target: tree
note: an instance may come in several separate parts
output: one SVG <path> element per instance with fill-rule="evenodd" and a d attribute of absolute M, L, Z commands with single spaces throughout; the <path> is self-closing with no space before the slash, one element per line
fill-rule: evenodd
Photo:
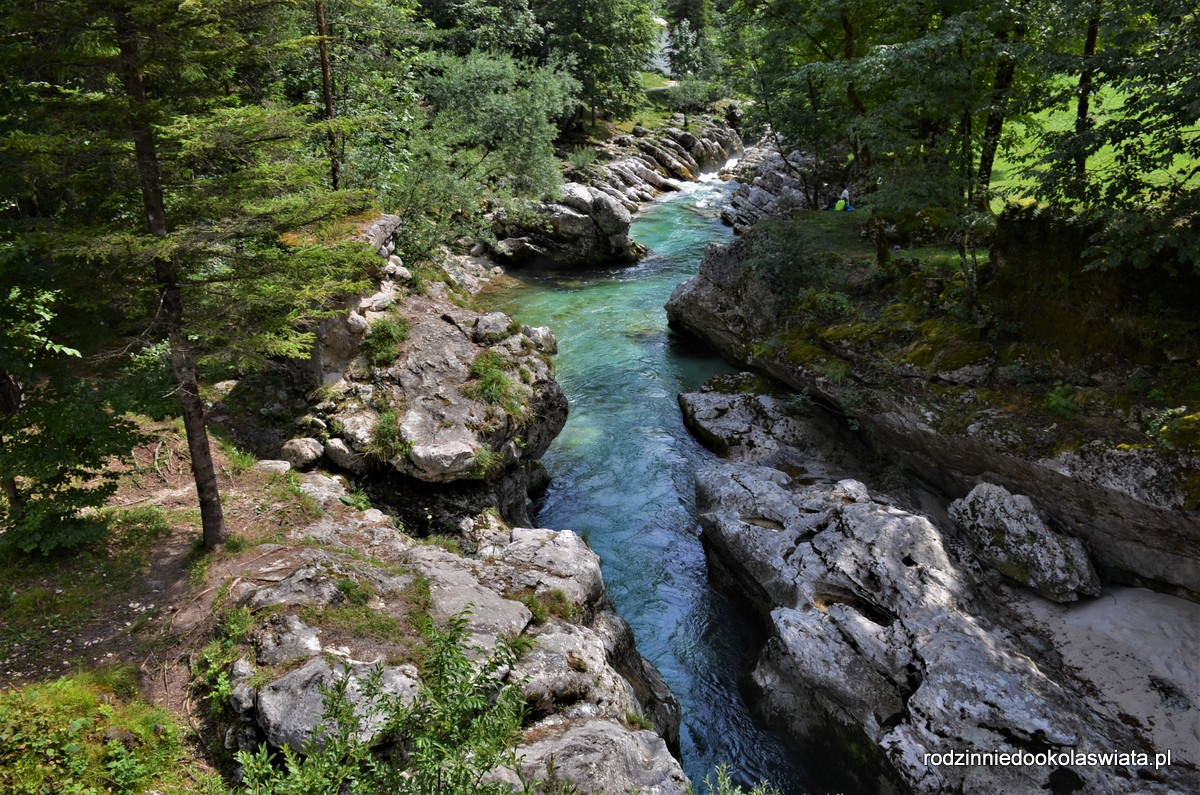
<path fill-rule="evenodd" d="M 68 372 L 64 359 L 80 357 L 80 352 L 53 341 L 50 334 L 56 295 L 48 290 L 7 283 L 18 268 L 0 267 L 0 547 L 48 553 L 93 539 L 99 525 L 79 520 L 81 509 L 99 507 L 116 488 L 111 477 L 105 477 L 101 470 L 111 457 L 125 455 L 138 437 L 132 424 L 114 415 L 103 395 Z M 16 243 L 9 241 L 0 249 L 5 255 L 0 262 L 10 266 Z"/>
<path fill-rule="evenodd" d="M 346 286 L 359 261 L 286 250 L 279 233 L 346 211 L 347 197 L 319 187 L 315 160 L 304 155 L 314 131 L 293 111 L 243 102 L 255 93 L 242 90 L 244 73 L 260 70 L 270 59 L 269 13 L 275 6 L 219 0 L 179 4 L 165 0 L 111 3 L 98 0 L 45 5 L 4 4 L 6 111 L 0 151 L 10 167 L 14 198 L 3 214 L 8 234 L 28 248 L 44 251 L 82 306 L 94 306 L 93 322 L 105 319 L 95 304 L 119 304 L 127 321 L 144 321 L 147 335 L 163 334 L 168 340 L 200 504 L 205 544 L 209 549 L 223 541 L 225 530 L 199 389 L 198 360 L 215 329 L 249 315 L 246 351 L 259 356 L 298 355 L 312 339 L 298 324 L 318 311 L 302 301 Z M 184 309 L 232 289 L 258 297 L 273 292 L 275 300 L 250 305 L 245 294 L 207 315 L 212 325 L 191 322 Z M 304 289 L 280 297 L 281 281 L 298 276 Z"/>
<path fill-rule="evenodd" d="M 658 37 L 658 29 L 644 0 L 547 0 L 538 9 L 539 19 L 547 30 L 548 55 L 554 54 L 567 64 L 581 87 L 580 100 L 591 109 L 593 124 L 597 109 L 618 115 L 628 112 L 641 97 L 640 72 L 649 61 Z"/>
<path fill-rule="evenodd" d="M 1065 5 L 1066 19 L 1076 22 L 1084 37 L 1065 40 L 1064 47 L 1077 51 L 1045 53 L 1048 68 L 1076 81 L 1073 94 L 1075 123 L 1066 129 L 1044 131 L 1026 173 L 1036 179 L 1038 197 L 1083 212 L 1101 227 L 1091 259 L 1100 267 L 1163 265 L 1172 268 L 1182 264 L 1200 272 L 1200 137 L 1195 132 L 1200 120 L 1200 83 L 1195 66 L 1200 55 L 1200 24 L 1193 4 L 1179 0 L 1138 0 L 1120 4 L 1075 0 Z"/>

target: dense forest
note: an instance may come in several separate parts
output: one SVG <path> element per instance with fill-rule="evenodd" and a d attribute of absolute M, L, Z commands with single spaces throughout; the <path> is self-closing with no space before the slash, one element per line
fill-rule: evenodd
<path fill-rule="evenodd" d="M 1044 209 L 1088 231 L 1080 267 L 1163 280 L 1200 273 L 1200 18 L 1191 0 L 899 0 L 316 0 L 4 0 L 0 7 L 0 544 L 9 560 L 68 554 L 109 532 L 94 516 L 117 488 L 112 461 L 126 460 L 153 420 L 182 417 L 205 549 L 216 550 L 228 540 L 206 419 L 213 384 L 308 357 L 319 324 L 379 277 L 380 259 L 354 239 L 363 222 L 382 212 L 402 217 L 396 253 L 412 270 L 493 237 L 496 212 L 521 213 L 597 161 L 597 143 L 616 133 L 735 106 L 745 138 L 760 137 L 797 156 L 780 161 L 803 186 L 808 209 L 823 210 L 847 187 L 880 268 L 892 257 L 898 227 L 954 249 L 966 313 L 978 314 L 980 268 L 1006 203 Z"/>

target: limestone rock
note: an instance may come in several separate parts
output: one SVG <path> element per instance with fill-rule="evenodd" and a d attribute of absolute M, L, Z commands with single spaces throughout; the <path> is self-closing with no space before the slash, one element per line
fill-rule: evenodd
<path fill-rule="evenodd" d="M 705 445 L 724 457 L 737 461 L 804 472 L 807 478 L 836 481 L 847 466 L 841 462 L 843 444 L 831 430 L 829 424 L 815 421 L 809 408 L 789 405 L 784 398 L 738 391 L 726 391 L 744 382 L 745 378 L 719 377 L 707 383 L 699 392 L 680 394 L 679 401 L 685 423 Z"/>
<path fill-rule="evenodd" d="M 268 473 L 274 475 L 284 475 L 292 469 L 292 465 L 290 462 L 281 460 L 260 460 L 255 463 L 254 468 L 255 470 Z"/>
<path fill-rule="evenodd" d="M 296 615 L 290 614 L 273 621 L 257 636 L 258 658 L 261 663 L 267 665 L 286 664 L 298 659 L 311 657 L 321 653 L 322 646 L 317 636 L 319 631 L 301 621 Z"/>
<path fill-rule="evenodd" d="M 535 715 L 561 714 L 570 717 L 605 717 L 622 721 L 627 711 L 639 709 L 630 685 L 608 664 L 603 640 L 593 630 L 556 619 L 552 619 L 533 634 L 537 645 L 514 665 L 512 675 L 523 684 L 526 700 Z"/>
<path fill-rule="evenodd" d="M 352 310 L 348 313 L 347 320 L 347 326 L 352 333 L 357 334 L 365 334 L 369 328 L 369 323 L 359 312 Z"/>
<path fill-rule="evenodd" d="M 350 662 L 344 667 L 335 667 L 323 657 L 317 657 L 302 667 L 263 687 L 257 695 L 256 718 L 268 741 L 276 747 L 288 746 L 299 751 L 311 739 L 321 745 L 324 736 L 317 731 L 323 721 L 323 689 L 332 686 L 340 677 L 349 676 L 347 691 L 348 699 L 364 717 L 358 739 L 369 743 L 382 728 L 382 715 L 376 705 L 370 704 L 362 692 L 362 684 L 372 669 L 371 663 Z M 381 681 L 381 692 L 398 696 L 402 702 L 411 702 L 417 693 L 418 681 L 416 668 L 407 666 L 383 667 Z"/>
<path fill-rule="evenodd" d="M 334 466 L 345 471 L 357 474 L 365 472 L 368 466 L 365 456 L 354 451 L 346 441 L 340 438 L 334 437 L 326 441 L 324 448 L 324 455 Z"/>
<path fill-rule="evenodd" d="M 696 482 L 703 538 L 710 557 L 769 620 L 770 637 L 752 674 L 764 713 L 796 738 L 850 737 L 856 760 L 872 756 L 888 778 L 917 793 L 980 792 L 1033 792 L 1047 786 L 1052 769 L 1032 767 L 983 768 L 929 767 L 923 755 L 945 749 L 1014 752 L 1031 747 L 1089 752 L 1132 742 L 1125 726 L 1093 711 L 1082 697 L 1055 679 L 993 618 L 974 573 L 953 554 L 932 522 L 871 494 L 860 482 L 803 485 L 772 469 L 727 463 L 700 471 Z M 1068 766 L 1088 792 L 1139 792 L 1133 781 L 1093 767 Z"/>
<path fill-rule="evenodd" d="M 323 445 L 317 440 L 309 437 L 292 439 L 284 443 L 280 451 L 281 458 L 300 470 L 307 470 L 316 464 L 320 459 L 323 453 Z"/>
<path fill-rule="evenodd" d="M 320 607 L 334 605 L 341 601 L 341 594 L 325 569 L 319 566 L 308 566 L 296 570 L 275 585 L 255 590 L 249 594 L 246 604 L 252 611 L 274 605 L 308 605 Z"/>
<path fill-rule="evenodd" d="M 1051 530 L 1028 496 L 1011 494 L 1003 488 L 989 483 L 980 483 L 964 498 L 951 503 L 949 515 L 968 533 L 984 557 L 1005 575 L 1049 598 L 1059 602 L 1074 601 L 1081 595 L 1099 596 L 1100 582 L 1081 542 Z"/>
<path fill-rule="evenodd" d="M 335 502 L 347 494 L 346 488 L 340 480 L 319 473 L 311 472 L 301 477 L 299 489 L 319 503 L 324 504 Z"/>
<path fill-rule="evenodd" d="M 643 795 L 682 795 L 691 790 L 679 764 L 671 755 L 661 737 L 651 731 L 635 731 L 606 720 L 575 721 L 556 715 L 537 724 L 527 732 L 527 736 L 535 738 L 520 744 L 516 750 L 526 780 L 546 779 L 551 764 L 560 780 L 573 783 L 582 792 L 624 793 L 637 792 Z M 494 779 L 518 786 L 520 781 L 509 771 L 493 774 Z"/>
<path fill-rule="evenodd" d="M 783 320 L 776 313 L 773 282 L 757 277 L 749 264 L 756 233 L 749 232 L 728 246 L 709 244 L 697 275 L 675 289 L 666 307 L 671 328 L 706 341 L 730 361 L 742 363 L 853 415 L 875 449 L 943 493 L 963 495 L 984 479 L 1033 498 L 1056 527 L 1085 542 L 1096 568 L 1126 582 L 1174 588 L 1179 595 L 1200 600 L 1200 566 L 1191 552 L 1200 546 L 1200 525 L 1194 518 L 1195 480 L 1200 458 L 1185 452 L 1116 445 L 1113 440 L 1097 440 L 1049 458 L 1032 461 L 1028 453 L 1049 441 L 1039 428 L 1015 425 L 1004 412 L 979 411 L 962 432 L 945 428 L 958 405 L 927 392 L 914 395 L 912 389 L 881 389 L 859 380 L 852 366 L 849 382 L 838 385 L 820 376 L 824 362 L 846 361 L 820 347 L 805 349 L 803 356 L 763 355 L 757 344 L 776 335 Z M 906 381 L 915 374 L 898 372 Z"/>
<path fill-rule="evenodd" d="M 511 329 L 513 322 L 509 316 L 499 311 L 481 316 L 476 320 L 473 337 L 474 342 L 481 344 L 489 345 L 508 337 L 512 333 Z"/>

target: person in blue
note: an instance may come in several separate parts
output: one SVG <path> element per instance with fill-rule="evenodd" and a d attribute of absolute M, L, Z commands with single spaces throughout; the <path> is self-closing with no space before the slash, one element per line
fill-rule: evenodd
<path fill-rule="evenodd" d="M 852 211 L 855 209 L 850 203 L 850 194 L 847 186 L 843 186 L 843 190 L 842 190 L 838 200 L 834 206 L 834 211 Z"/>

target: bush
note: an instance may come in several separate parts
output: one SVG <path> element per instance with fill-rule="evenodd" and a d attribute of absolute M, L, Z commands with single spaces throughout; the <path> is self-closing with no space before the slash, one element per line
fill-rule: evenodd
<path fill-rule="evenodd" d="M 716 769 L 716 784 L 707 775 L 704 780 L 707 795 L 781 795 L 780 790 L 767 782 L 761 781 L 748 792 L 733 782 L 730 776 L 727 765 L 721 764 Z"/>
<path fill-rule="evenodd" d="M 491 654 L 478 658 L 479 649 L 466 647 L 467 622 L 465 613 L 450 618 L 444 631 L 431 626 L 424 633 L 428 648 L 421 667 L 422 685 L 411 705 L 381 691 L 382 668 L 377 666 L 361 687 L 364 702 L 383 717 L 384 734 L 405 740 L 392 746 L 384 758 L 377 758 L 360 738 L 363 719 L 347 695 L 350 678 L 344 675 L 324 693 L 324 728 L 321 747 L 311 743 L 302 755 L 285 746 L 280 767 L 265 744 L 254 753 L 239 752 L 236 759 L 244 768 L 246 789 L 259 795 L 287 795 L 316 792 L 363 793 L 480 793 L 487 795 L 512 792 L 506 784 L 480 782 L 483 775 L 499 767 L 516 768 L 514 749 L 524 715 L 523 693 L 519 683 L 500 684 L 497 676 L 517 659 L 517 644 L 501 642 Z"/>
<path fill-rule="evenodd" d="M 597 159 L 598 155 L 595 149 L 589 147 L 575 146 L 568 155 L 568 160 L 572 168 L 577 171 L 586 171 Z"/>

